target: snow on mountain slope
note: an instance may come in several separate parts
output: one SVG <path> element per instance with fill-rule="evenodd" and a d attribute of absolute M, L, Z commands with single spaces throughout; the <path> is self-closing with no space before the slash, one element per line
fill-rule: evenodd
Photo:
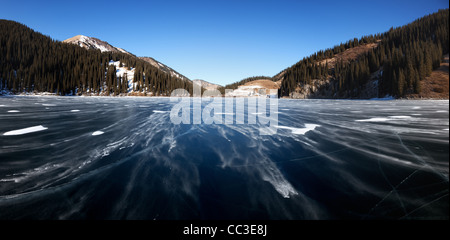
<path fill-rule="evenodd" d="M 123 62 L 122 64 L 122 68 L 121 65 L 120 67 L 121 63 L 120 61 L 115 61 L 111 60 L 109 63 L 110 66 L 113 65 L 116 67 L 116 76 L 119 77 L 124 77 L 125 73 L 126 73 L 128 84 L 128 93 L 133 92 L 133 90 L 135 87 L 136 83 L 133 82 L 134 78 L 135 68 L 131 67 L 127 67 Z"/>
<path fill-rule="evenodd" d="M 132 54 L 124 50 L 125 49 L 115 47 L 106 42 L 99 39 L 82 35 L 77 35 L 77 36 L 64 40 L 63 42 L 67 43 L 71 43 L 87 49 L 97 49 L 103 52 L 111 51 L 112 52 L 120 52 L 132 55 Z"/>

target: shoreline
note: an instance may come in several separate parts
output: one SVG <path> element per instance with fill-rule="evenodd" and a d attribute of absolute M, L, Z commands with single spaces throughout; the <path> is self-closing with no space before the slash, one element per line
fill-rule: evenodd
<path fill-rule="evenodd" d="M 0 98 L 11 97 L 50 97 L 48 98 L 55 97 L 68 97 L 91 98 L 89 97 L 98 98 L 171 98 L 171 96 L 150 96 L 128 95 L 109 96 L 103 95 L 58 95 L 49 93 L 35 94 L 36 93 L 30 94 L 14 94 L 10 93 L 6 94 L 0 94 Z M 437 101 L 435 100 L 445 101 L 449 101 L 449 98 L 423 98 L 425 97 L 417 98 L 413 97 L 399 98 L 309 98 L 301 99 L 281 97 L 275 99 L 294 100 L 342 100 L 371 101 L 385 101 L 406 100 L 410 100 L 423 101 L 430 100 Z M 220 98 L 260 98 L 258 97 L 227 97 L 223 96 Z M 193 97 L 189 96 L 188 98 L 201 98 L 199 97 Z"/>

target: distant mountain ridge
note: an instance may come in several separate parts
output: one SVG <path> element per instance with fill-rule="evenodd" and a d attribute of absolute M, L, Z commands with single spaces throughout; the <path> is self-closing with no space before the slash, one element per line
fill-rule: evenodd
<path fill-rule="evenodd" d="M 193 83 L 202 87 L 207 90 L 216 90 L 220 88 L 221 86 L 220 85 L 211 83 L 204 80 L 198 79 L 196 79 L 192 81 Z"/>
<path fill-rule="evenodd" d="M 166 73 L 171 75 L 172 76 L 179 78 L 186 81 L 191 81 L 190 79 L 181 74 L 170 67 L 158 61 L 151 57 L 139 57 L 139 59 L 143 60 L 149 63 L 155 67 Z"/>

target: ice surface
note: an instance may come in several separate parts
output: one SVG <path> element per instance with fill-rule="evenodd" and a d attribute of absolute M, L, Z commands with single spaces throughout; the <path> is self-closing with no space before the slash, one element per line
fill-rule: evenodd
<path fill-rule="evenodd" d="M 20 129 L 6 132 L 2 135 L 8 136 L 15 135 L 21 135 L 34 132 L 40 131 L 48 129 L 49 128 L 44 127 L 41 125 L 37 126 L 36 126 Z"/>

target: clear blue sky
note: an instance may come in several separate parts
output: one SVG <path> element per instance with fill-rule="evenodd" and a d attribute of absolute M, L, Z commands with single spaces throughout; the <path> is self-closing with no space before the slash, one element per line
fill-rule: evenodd
<path fill-rule="evenodd" d="M 397 1 L 393 0 L 365 1 L 338 1 L 240 0 L 176 1 L 170 0 L 142 1 L 40 1 L 0 0 L 0 18 L 18 21 L 44 34 L 61 41 L 79 34 L 95 37 L 140 56 L 150 56 L 171 67 L 191 79 L 202 79 L 222 85 L 238 81 L 246 77 L 261 75 L 272 76 L 318 50 L 329 48 L 353 38 L 387 31 L 392 26 L 401 26 L 423 16 L 449 7 L 448 0 Z"/>

